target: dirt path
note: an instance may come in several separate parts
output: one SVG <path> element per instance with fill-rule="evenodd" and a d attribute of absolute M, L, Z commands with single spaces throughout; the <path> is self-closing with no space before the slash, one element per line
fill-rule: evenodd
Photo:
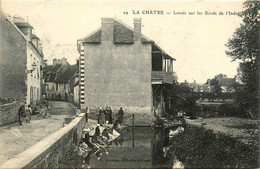
<path fill-rule="evenodd" d="M 22 152 L 39 141 L 53 133 L 63 127 L 64 118 L 72 116 L 72 111 L 74 111 L 73 107 L 71 107 L 69 103 L 61 102 L 50 102 L 51 108 L 50 106 L 51 117 L 44 118 L 40 116 L 36 115 L 32 116 L 31 123 L 25 123 L 24 121 L 22 126 L 17 123 L 1 127 L 0 128 L 0 164 L 1 164 L 9 159 Z"/>

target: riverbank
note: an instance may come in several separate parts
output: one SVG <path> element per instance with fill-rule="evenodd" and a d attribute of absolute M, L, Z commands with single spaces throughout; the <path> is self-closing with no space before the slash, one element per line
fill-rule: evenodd
<path fill-rule="evenodd" d="M 236 139 L 246 144 L 253 144 L 257 145 L 259 143 L 255 141 L 257 141 L 259 137 L 260 131 L 258 127 L 259 125 L 260 127 L 260 122 L 259 120 L 253 121 L 252 119 L 248 119 L 236 117 L 224 117 L 220 118 L 206 118 L 204 119 L 186 120 L 187 124 L 198 126 L 202 126 L 206 129 L 212 130 L 216 133 L 221 133 Z M 257 122 L 258 126 L 256 124 Z"/>
<path fill-rule="evenodd" d="M 252 168 L 258 168 L 259 166 L 258 158 L 259 156 L 258 137 L 253 137 L 254 141 L 246 142 L 236 137 L 240 135 L 238 134 L 232 135 L 232 132 L 226 132 L 232 130 L 232 128 L 223 130 L 225 129 L 217 128 L 220 127 L 225 128 L 225 125 L 232 125 L 231 120 L 229 124 L 216 123 L 213 129 L 212 129 L 214 121 L 213 119 L 205 119 L 203 120 L 197 120 L 193 123 L 188 120 L 187 125 L 185 132 L 174 136 L 170 141 L 170 149 L 169 154 L 173 157 L 175 157 L 183 163 L 186 168 Z M 222 119 L 222 121 L 226 122 L 228 121 Z M 219 119 L 215 121 L 221 121 Z"/>

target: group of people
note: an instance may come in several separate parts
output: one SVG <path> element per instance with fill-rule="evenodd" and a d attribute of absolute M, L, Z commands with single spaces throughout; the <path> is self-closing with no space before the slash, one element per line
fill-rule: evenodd
<path fill-rule="evenodd" d="M 101 124 L 105 124 L 109 123 L 107 124 L 112 124 L 113 120 L 113 115 L 111 107 L 106 106 L 106 107 L 105 111 L 102 107 L 100 107 L 98 117 L 98 123 Z"/>
<path fill-rule="evenodd" d="M 106 106 L 106 107 L 105 111 L 101 106 L 98 113 L 98 123 L 101 124 L 112 124 L 113 122 L 113 113 L 111 107 Z M 122 124 L 124 114 L 123 109 L 121 106 L 120 109 L 118 113 L 118 116 L 115 122 L 119 123 L 117 124 Z"/>
<path fill-rule="evenodd" d="M 19 109 L 18 114 L 18 120 L 20 125 L 22 125 L 22 122 L 24 118 L 25 120 L 26 123 L 30 123 L 31 118 L 32 114 L 32 109 L 31 105 L 25 106 L 26 105 L 22 105 Z"/>
<path fill-rule="evenodd" d="M 23 105 L 19 108 L 18 113 L 18 120 L 20 125 L 22 125 L 22 121 L 25 120 L 26 123 L 30 123 L 32 114 L 33 114 L 33 110 L 31 105 Z M 47 116 L 51 117 L 50 116 L 50 111 L 48 109 L 49 106 L 47 104 L 46 106 L 42 105 L 38 117 L 41 116 L 44 118 Z"/>

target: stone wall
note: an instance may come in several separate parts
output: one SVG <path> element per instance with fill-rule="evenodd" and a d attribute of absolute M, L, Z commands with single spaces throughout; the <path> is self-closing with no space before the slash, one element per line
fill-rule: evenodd
<path fill-rule="evenodd" d="M 85 44 L 85 83 L 85 94 L 85 106 L 96 110 L 98 107 L 111 106 L 113 109 L 118 111 L 120 107 L 127 109 L 127 113 L 142 113 L 147 115 L 151 115 L 152 109 L 152 98 L 151 75 L 151 44 L 147 44 L 136 41 L 132 44 L 115 44 L 110 41 L 102 41 L 101 44 Z"/>
<path fill-rule="evenodd" d="M 18 111 L 20 107 L 20 106 L 19 102 L 15 101 L 16 102 L 5 104 L 0 106 L 0 126 L 6 125 L 12 123 L 17 122 L 18 120 Z"/>
<path fill-rule="evenodd" d="M 58 168 L 60 162 L 64 156 L 67 152 L 74 148 L 74 146 L 78 143 L 82 136 L 83 127 L 86 122 L 85 113 L 81 113 L 78 117 L 75 118 L 72 122 L 61 129 L 29 148 L 25 151 L 19 154 L 15 157 L 2 164 L 0 168 Z"/>

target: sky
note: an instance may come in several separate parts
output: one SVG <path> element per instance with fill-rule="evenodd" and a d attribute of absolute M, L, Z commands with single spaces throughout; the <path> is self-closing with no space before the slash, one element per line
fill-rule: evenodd
<path fill-rule="evenodd" d="M 13 16 L 20 16 L 28 20 L 33 27 L 36 34 L 41 40 L 43 44 L 43 50 L 45 59 L 51 64 L 53 58 L 59 58 L 66 57 L 70 64 L 75 64 L 79 55 L 76 48 L 77 40 L 91 33 L 100 27 L 102 17 L 114 17 L 133 27 L 133 18 L 142 18 L 142 34 L 153 40 L 166 52 L 171 56 L 177 60 L 174 63 L 174 70 L 178 77 L 179 82 L 187 81 L 192 82 L 205 83 L 208 78 L 212 78 L 219 73 L 225 74 L 229 77 L 234 77 L 237 72 L 238 62 L 231 62 L 231 60 L 225 53 L 228 48 L 224 46 L 232 36 L 234 31 L 238 28 L 242 20 L 236 15 L 231 13 L 243 11 L 243 1 L 204 1 L 192 0 L 182 2 L 176 1 L 94 1 L 81 0 L 76 1 L 57 1 L 51 0 L 25 1 L 21 0 L 17 1 L 2 0 L 2 8 L 4 12 Z M 221 11 L 224 15 L 219 15 Z"/>

